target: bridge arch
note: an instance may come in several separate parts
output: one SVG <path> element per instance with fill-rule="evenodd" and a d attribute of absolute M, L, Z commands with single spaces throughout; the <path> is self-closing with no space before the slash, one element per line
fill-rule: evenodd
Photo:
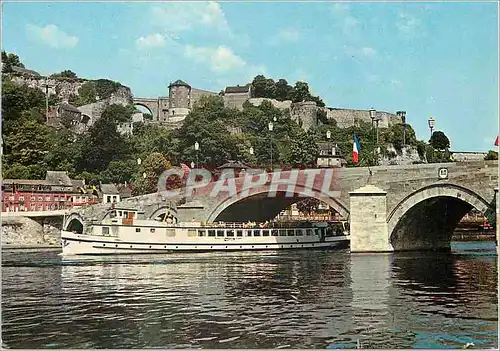
<path fill-rule="evenodd" d="M 489 202 L 472 190 L 451 183 L 433 184 L 413 192 L 400 201 L 388 215 L 388 230 L 390 243 L 395 250 L 434 249 L 449 249 L 452 235 L 459 221 L 473 208 L 485 213 L 493 208 Z"/>
<path fill-rule="evenodd" d="M 84 224 L 85 222 L 82 216 L 78 213 L 72 213 L 68 216 L 67 216 L 65 221 L 63 224 L 63 230 L 68 231 L 75 231 L 78 233 L 83 233 L 84 228 Z"/>
<path fill-rule="evenodd" d="M 260 190 L 244 197 L 237 196 L 224 199 L 217 204 L 208 215 L 206 219 L 207 222 L 225 221 L 228 222 L 245 222 L 249 220 L 254 221 L 261 222 L 272 219 L 285 208 L 306 198 L 315 198 L 324 202 L 335 210 L 345 219 L 349 219 L 349 209 L 339 199 L 323 196 L 311 196 L 309 192 L 302 188 L 296 189 L 293 197 L 268 197 L 269 189 Z M 311 190 L 320 193 L 316 188 Z M 240 194 L 246 190 L 242 189 L 239 193 Z"/>

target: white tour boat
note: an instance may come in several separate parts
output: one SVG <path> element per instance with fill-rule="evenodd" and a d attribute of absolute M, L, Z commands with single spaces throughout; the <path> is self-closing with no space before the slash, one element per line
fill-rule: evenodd
<path fill-rule="evenodd" d="M 163 219 L 140 219 L 143 212 L 133 209 L 122 209 L 116 208 L 109 211 L 101 221 L 90 223 L 85 226 L 80 220 L 72 218 L 61 233 L 63 255 L 121 254 L 142 253 L 162 253 L 176 251 L 193 251 L 269 250 L 317 248 L 347 247 L 349 242 L 346 222 L 338 222 L 336 229 L 327 223 L 321 223 L 301 225 L 288 225 L 244 223 L 213 223 L 187 222 L 176 224 L 167 222 Z"/>

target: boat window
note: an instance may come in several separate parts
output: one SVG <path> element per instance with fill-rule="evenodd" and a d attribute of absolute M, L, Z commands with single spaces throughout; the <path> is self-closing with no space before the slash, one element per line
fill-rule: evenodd
<path fill-rule="evenodd" d="M 269 230 L 263 230 L 263 234 L 262 232 L 263 235 L 261 236 L 269 236 Z"/>
<path fill-rule="evenodd" d="M 121 219 L 122 215 L 122 211 L 118 211 L 118 215 Z"/>
<path fill-rule="evenodd" d="M 241 230 L 237 230 L 236 235 L 238 237 L 242 237 L 243 235 L 243 231 Z"/>
<path fill-rule="evenodd" d="M 105 235 L 109 235 L 109 227 L 102 227 L 102 234 Z"/>
<path fill-rule="evenodd" d="M 287 230 L 287 235 L 290 236 L 294 236 L 294 230 Z"/>
<path fill-rule="evenodd" d="M 311 229 L 306 229 L 306 235 L 313 235 L 313 230 Z"/>
<path fill-rule="evenodd" d="M 135 231 L 137 232 L 141 232 L 141 229 L 140 228 L 136 228 Z"/>
<path fill-rule="evenodd" d="M 205 230 L 198 230 L 198 236 L 201 237 L 205 236 Z"/>
<path fill-rule="evenodd" d="M 279 236 L 286 236 L 286 230 L 279 230 Z"/>
<path fill-rule="evenodd" d="M 234 231 L 232 230 L 227 230 L 226 235 L 228 237 L 234 237 Z"/>
<path fill-rule="evenodd" d="M 217 237 L 223 237 L 224 235 L 224 231 L 222 230 L 217 230 Z"/>
<path fill-rule="evenodd" d="M 296 229 L 295 232 L 296 232 L 296 236 L 302 236 L 303 234 L 303 230 L 301 229 Z"/>
<path fill-rule="evenodd" d="M 271 233 L 272 236 L 279 236 L 279 231 L 277 230 L 272 230 Z"/>
<path fill-rule="evenodd" d="M 253 232 L 253 236 L 256 237 L 260 236 L 261 232 L 260 234 L 260 230 L 254 230 Z"/>
<path fill-rule="evenodd" d="M 188 237 L 195 237 L 197 234 L 195 229 L 188 229 Z"/>
<path fill-rule="evenodd" d="M 208 230 L 208 236 L 211 237 L 215 237 L 215 230 Z"/>
<path fill-rule="evenodd" d="M 175 230 L 173 229 L 167 229 L 166 232 L 166 236 L 169 237 L 175 237 Z"/>
<path fill-rule="evenodd" d="M 129 212 L 125 211 L 123 213 L 124 218 L 128 218 L 128 213 Z"/>
<path fill-rule="evenodd" d="M 155 232 L 155 228 L 150 228 L 150 232 L 153 233 Z"/>
<path fill-rule="evenodd" d="M 116 216 L 116 211 L 112 211 L 111 213 L 110 211 L 110 218 L 115 218 Z"/>

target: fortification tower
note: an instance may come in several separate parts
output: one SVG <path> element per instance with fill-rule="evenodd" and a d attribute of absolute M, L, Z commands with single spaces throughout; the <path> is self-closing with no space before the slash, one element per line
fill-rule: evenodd
<path fill-rule="evenodd" d="M 185 82 L 181 80 L 177 80 L 169 85 L 169 120 L 176 120 L 180 118 L 184 118 L 189 112 L 191 90 L 191 86 Z"/>

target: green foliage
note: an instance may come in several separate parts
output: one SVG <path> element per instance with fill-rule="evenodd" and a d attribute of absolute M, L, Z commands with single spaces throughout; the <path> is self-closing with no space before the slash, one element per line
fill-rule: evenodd
<path fill-rule="evenodd" d="M 497 151 L 489 150 L 487 154 L 484 158 L 484 160 L 498 160 L 498 153 Z"/>
<path fill-rule="evenodd" d="M 444 150 L 450 147 L 450 143 L 448 137 L 441 131 L 434 131 L 432 135 L 430 141 L 430 143 L 434 149 L 440 150 Z"/>
<path fill-rule="evenodd" d="M 102 174 L 101 178 L 103 182 L 108 183 L 119 183 L 130 182 L 134 175 L 138 170 L 138 166 L 136 160 L 132 160 L 115 160 L 110 162 L 106 170 Z"/>
<path fill-rule="evenodd" d="M 78 91 L 78 97 L 70 97 L 70 103 L 76 106 L 81 106 L 97 102 L 99 100 L 107 99 L 114 93 L 118 90 L 121 85 L 120 83 L 105 79 L 100 79 L 95 81 L 89 81 L 83 84 Z"/>
<path fill-rule="evenodd" d="M 12 68 L 14 66 L 25 68 L 24 64 L 22 63 L 17 55 L 13 53 L 7 53 L 3 50 L 1 54 L 2 56 L 2 73 L 8 73 L 13 71 Z"/>
<path fill-rule="evenodd" d="M 13 165 L 4 171 L 3 178 L 10 179 L 44 179 L 46 171 L 42 166 L 38 165 L 23 165 L 18 163 L 14 163 Z"/>
<path fill-rule="evenodd" d="M 132 119 L 132 115 L 135 109 L 132 105 L 125 106 L 117 104 L 113 104 L 106 107 L 102 113 L 101 117 L 108 118 L 118 123 L 130 122 Z"/>
<path fill-rule="evenodd" d="M 383 132 L 384 141 L 392 144 L 396 150 L 396 151 L 401 152 L 403 145 L 403 139 L 404 126 L 401 124 L 395 124 Z M 417 142 L 416 135 L 411 125 L 407 124 L 406 125 L 405 141 L 406 145 L 416 146 Z"/>
<path fill-rule="evenodd" d="M 59 73 L 53 74 L 52 73 L 51 77 L 56 78 L 67 78 L 74 79 L 78 78 L 76 74 L 76 73 L 72 72 L 74 71 L 69 70 L 65 70 Z"/>
<path fill-rule="evenodd" d="M 136 181 L 134 184 L 133 195 L 138 195 L 156 192 L 158 188 L 158 179 L 162 172 L 172 167 L 170 163 L 161 153 L 154 152 L 154 153 L 149 154 L 143 162 L 138 174 L 136 176 Z"/>
<path fill-rule="evenodd" d="M 252 93 L 252 97 L 274 99 L 281 101 L 290 100 L 294 102 L 308 101 L 312 101 L 316 102 L 318 106 L 323 107 L 326 105 L 324 103 L 319 97 L 310 95 L 308 83 L 302 82 L 296 82 L 294 87 L 290 86 L 285 79 L 280 79 L 276 82 L 272 79 L 266 77 L 262 75 L 257 75 L 251 83 L 253 88 Z"/>
<path fill-rule="evenodd" d="M 88 135 L 84 135 L 82 139 L 82 151 L 78 158 L 76 166 L 77 171 L 89 170 L 101 172 L 105 170 L 111 161 L 118 160 L 129 157 L 131 150 L 131 146 L 127 139 L 117 131 L 116 122 L 110 115 L 100 117 L 89 129 Z"/>

